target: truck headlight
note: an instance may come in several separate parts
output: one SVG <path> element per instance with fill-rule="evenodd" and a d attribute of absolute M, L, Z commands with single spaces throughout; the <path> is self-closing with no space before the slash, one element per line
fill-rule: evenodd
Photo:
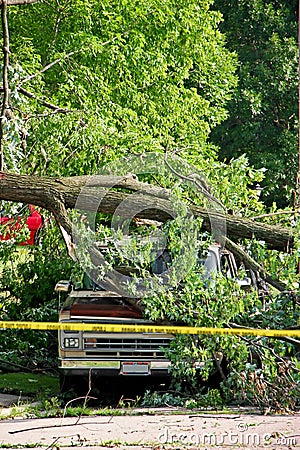
<path fill-rule="evenodd" d="M 64 347 L 67 348 L 78 348 L 79 346 L 79 338 L 69 337 L 64 339 Z"/>

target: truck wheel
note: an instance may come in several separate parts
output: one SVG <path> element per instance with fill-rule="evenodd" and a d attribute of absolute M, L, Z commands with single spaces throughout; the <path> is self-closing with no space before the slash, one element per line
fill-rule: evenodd
<path fill-rule="evenodd" d="M 71 391 L 76 395 L 79 396 L 83 396 L 87 394 L 88 390 L 88 383 L 85 377 L 80 376 L 68 375 L 61 373 L 60 376 L 60 391 L 61 393 L 65 393 Z"/>

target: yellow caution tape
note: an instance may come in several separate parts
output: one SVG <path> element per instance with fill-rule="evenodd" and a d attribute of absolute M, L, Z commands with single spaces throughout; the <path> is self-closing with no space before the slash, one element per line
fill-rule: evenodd
<path fill-rule="evenodd" d="M 12 321 L 0 321 L 0 329 L 21 329 L 44 330 L 86 331 L 93 332 L 142 333 L 165 333 L 169 334 L 218 335 L 240 335 L 244 336 L 249 335 L 255 336 L 278 337 L 300 337 L 300 329 L 294 330 L 290 330 L 284 329 L 280 330 L 260 329 L 234 328 L 191 327 L 185 326 L 147 325 L 123 324 L 105 324 L 70 322 L 34 322 Z"/>

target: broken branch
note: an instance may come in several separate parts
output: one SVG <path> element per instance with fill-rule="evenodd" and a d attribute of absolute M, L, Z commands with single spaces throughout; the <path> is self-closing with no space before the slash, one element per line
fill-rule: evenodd
<path fill-rule="evenodd" d="M 138 211 L 135 217 L 165 222 L 172 219 L 173 206 L 170 197 L 170 191 L 162 188 L 145 183 L 141 183 L 131 175 L 123 177 L 106 176 L 88 177 L 90 176 L 58 178 L 39 177 L 0 172 L 0 200 L 5 200 L 33 204 L 53 211 L 53 197 L 61 200 L 66 208 L 72 208 L 78 207 L 78 199 L 80 195 L 80 202 L 85 211 L 101 212 L 113 215 L 122 202 L 124 216 L 131 218 L 133 208 Z M 191 212 L 194 216 L 203 218 L 202 231 L 211 231 L 211 223 L 226 222 L 228 236 L 233 239 L 242 238 L 252 239 L 254 237 L 265 242 L 271 248 L 285 251 L 293 246 L 293 235 L 290 229 L 284 227 L 268 225 L 245 218 L 228 215 L 219 211 L 206 209 L 195 205 L 188 205 Z M 127 190 L 136 192 L 134 196 Z"/>

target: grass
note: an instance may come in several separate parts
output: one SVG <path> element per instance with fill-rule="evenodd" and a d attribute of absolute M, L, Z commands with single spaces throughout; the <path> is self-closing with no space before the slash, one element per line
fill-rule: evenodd
<path fill-rule="evenodd" d="M 59 394 L 59 381 L 58 377 L 49 375 L 24 373 L 19 372 L 17 373 L 10 373 L 0 374 L 0 392 L 4 393 L 11 394 L 26 396 L 32 396 L 36 398 L 42 397 L 50 397 Z"/>
<path fill-rule="evenodd" d="M 6 410 L 0 411 L 0 421 L 3 420 L 19 418 L 54 418 L 73 417 L 77 418 L 91 416 L 103 416 L 110 417 L 115 416 L 134 415 L 133 413 L 124 410 L 111 408 L 94 408 L 85 406 L 81 406 L 64 408 L 61 402 L 57 397 L 54 397 L 49 400 L 42 401 L 36 404 L 26 404 L 19 400 L 18 404 Z"/>
<path fill-rule="evenodd" d="M 0 449 L 24 449 L 41 447 L 41 444 L 37 443 L 18 444 L 6 443 L 0 443 Z"/>
<path fill-rule="evenodd" d="M 106 406 L 104 407 L 85 404 L 83 400 L 72 405 L 68 403 L 68 399 L 61 395 L 59 391 L 59 381 L 58 377 L 41 374 L 15 373 L 0 374 L 0 392 L 17 395 L 19 398 L 11 408 L 0 410 L 0 420 L 19 417 L 28 418 L 63 417 L 98 416 L 108 416 L 139 415 L 143 414 L 152 415 L 156 414 L 155 408 L 159 409 L 160 405 L 150 404 L 143 408 L 139 407 L 140 396 L 130 403 L 124 400 L 120 401 L 117 407 Z M 196 413 L 206 414 L 227 414 L 236 413 L 236 409 L 232 410 L 225 407 L 223 410 L 215 410 L 212 408 L 183 408 L 178 406 L 169 410 L 168 412 L 164 411 L 163 414 L 169 414 L 173 415 L 180 414 Z M 25 397 L 30 397 L 30 400 L 26 400 Z"/>

